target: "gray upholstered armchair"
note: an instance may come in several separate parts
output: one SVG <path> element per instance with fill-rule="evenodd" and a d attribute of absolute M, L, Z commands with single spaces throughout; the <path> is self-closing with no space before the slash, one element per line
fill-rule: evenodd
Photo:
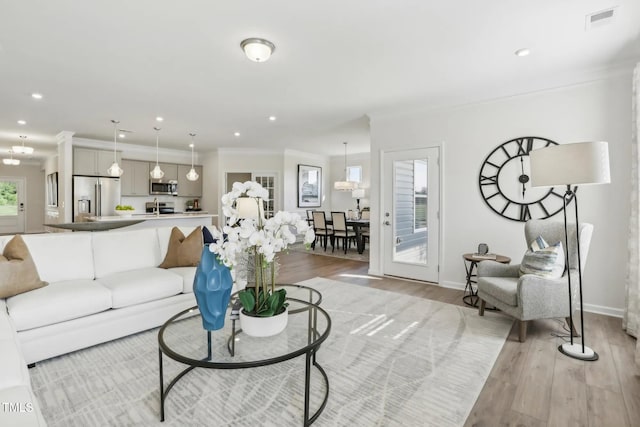
<path fill-rule="evenodd" d="M 493 305 L 503 312 L 519 320 L 519 339 L 522 343 L 526 340 L 527 322 L 534 319 L 559 318 L 569 318 L 569 304 L 567 278 L 567 272 L 559 279 L 553 280 L 530 274 L 519 277 L 519 265 L 506 265 L 491 261 L 481 261 L 478 266 L 478 295 L 481 299 L 479 311 L 480 316 L 484 315 L 485 304 Z M 565 246 L 564 226 L 562 222 L 555 222 L 548 220 L 530 220 L 525 225 L 525 234 L 527 245 L 540 235 L 551 245 L 559 241 Z M 576 245 L 576 227 L 573 223 L 569 228 L 569 258 L 572 289 L 572 310 L 578 308 L 576 303 L 578 284 L 578 257 Z M 579 227 L 580 251 L 581 264 L 584 271 L 594 225 L 581 223 Z M 573 326 L 569 325 L 572 331 Z"/>

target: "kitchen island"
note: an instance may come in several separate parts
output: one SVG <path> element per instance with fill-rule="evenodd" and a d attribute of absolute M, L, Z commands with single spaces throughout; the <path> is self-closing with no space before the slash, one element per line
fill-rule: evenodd
<path fill-rule="evenodd" d="M 141 222 L 124 227 L 124 229 L 134 229 L 173 226 L 193 227 L 200 226 L 210 226 L 214 224 L 214 220 L 218 215 L 209 214 L 207 213 L 198 212 L 196 213 L 185 213 L 163 214 L 158 215 L 154 214 L 135 214 L 128 216 L 94 216 L 86 217 L 86 221 L 93 222 L 105 222 L 128 221 L 136 220 Z"/>

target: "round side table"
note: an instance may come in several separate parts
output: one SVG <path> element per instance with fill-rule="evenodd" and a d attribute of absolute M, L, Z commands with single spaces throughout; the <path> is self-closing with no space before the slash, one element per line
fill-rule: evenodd
<path fill-rule="evenodd" d="M 477 295 L 477 288 L 474 289 L 474 284 L 477 284 L 477 274 L 473 271 L 477 269 L 477 264 L 482 261 L 490 260 L 505 264 L 511 263 L 511 258 L 501 255 L 496 255 L 495 259 L 471 253 L 467 253 L 463 255 L 463 260 L 466 272 L 466 282 L 463 299 L 464 303 L 473 307 L 477 307 L 479 298 Z"/>

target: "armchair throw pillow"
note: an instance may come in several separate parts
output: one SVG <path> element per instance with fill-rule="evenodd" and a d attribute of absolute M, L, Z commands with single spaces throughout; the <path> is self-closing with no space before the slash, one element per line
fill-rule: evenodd
<path fill-rule="evenodd" d="M 524 256 L 520 266 L 520 276 L 527 274 L 532 274 L 551 279 L 557 279 L 563 276 L 565 266 L 565 256 L 562 242 L 558 242 L 553 245 L 548 245 L 546 241 L 540 236 L 532 242 Z"/>
<path fill-rule="evenodd" d="M 16 235 L 9 241 L 5 247 L 2 255 L 0 255 L 0 298 L 7 298 L 46 286 L 48 283 L 40 280 L 38 272 L 27 246 L 20 235 Z"/>
<path fill-rule="evenodd" d="M 186 267 L 195 266 L 199 263 L 203 246 L 203 236 L 201 226 L 194 229 L 186 238 L 182 232 L 178 227 L 173 227 L 170 235 L 167 253 L 164 260 L 159 266 L 161 268 Z"/>

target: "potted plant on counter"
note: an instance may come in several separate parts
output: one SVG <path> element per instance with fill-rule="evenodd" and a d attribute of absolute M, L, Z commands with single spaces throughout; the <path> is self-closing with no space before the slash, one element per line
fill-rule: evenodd
<path fill-rule="evenodd" d="M 296 234 L 304 234 L 303 241 L 308 246 L 314 241 L 315 235 L 312 228 L 296 213 L 279 211 L 271 218 L 265 220 L 263 200 L 268 197 L 268 192 L 259 183 L 248 181 L 244 183 L 234 182 L 232 191 L 222 196 L 223 212 L 227 220 L 223 229 L 214 229 L 212 234 L 216 241 L 209 246 L 210 251 L 216 253 L 221 262 L 232 269 L 242 265 L 247 258 L 254 266 L 254 283 L 238 293 L 242 308 L 240 315 L 241 327 L 246 334 L 253 336 L 270 336 L 279 333 L 286 327 L 288 316 L 285 289 L 275 289 L 277 254 L 296 241 Z"/>

